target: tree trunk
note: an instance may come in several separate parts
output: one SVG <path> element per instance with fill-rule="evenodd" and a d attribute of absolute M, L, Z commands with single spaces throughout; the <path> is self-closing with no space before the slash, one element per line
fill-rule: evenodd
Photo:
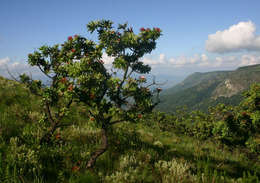
<path fill-rule="evenodd" d="M 87 168 L 92 168 L 95 164 L 96 161 L 98 157 L 104 153 L 108 148 L 108 141 L 107 132 L 107 128 L 102 128 L 101 133 L 101 143 L 102 143 L 100 148 L 95 151 L 91 156 L 91 157 L 87 164 Z"/>

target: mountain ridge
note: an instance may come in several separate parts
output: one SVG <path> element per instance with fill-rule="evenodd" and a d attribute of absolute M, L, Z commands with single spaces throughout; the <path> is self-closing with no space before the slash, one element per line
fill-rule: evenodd
<path fill-rule="evenodd" d="M 187 106 L 191 110 L 202 110 L 206 111 L 210 105 L 214 105 L 218 103 L 232 104 L 237 105 L 242 98 L 242 95 L 241 95 L 244 90 L 248 89 L 251 84 L 258 82 L 260 82 L 260 64 L 255 65 L 240 67 L 235 70 L 225 71 L 215 71 L 202 73 L 200 72 L 196 72 L 192 74 L 187 77 L 180 83 L 162 92 L 161 99 L 162 103 L 158 107 L 159 110 L 166 112 L 172 112 L 176 110 L 182 106 Z"/>

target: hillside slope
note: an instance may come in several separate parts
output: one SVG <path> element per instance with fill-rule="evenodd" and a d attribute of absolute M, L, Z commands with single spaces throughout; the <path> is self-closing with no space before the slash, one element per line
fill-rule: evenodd
<path fill-rule="evenodd" d="M 254 83 L 260 82 L 260 65 L 255 65 L 251 66 L 241 67 L 233 71 L 219 71 L 203 73 L 194 73 L 189 76 L 182 82 L 169 89 L 162 92 L 161 99 L 161 103 L 158 107 L 159 110 L 167 112 L 171 112 L 175 111 L 179 107 L 186 106 L 191 110 L 198 109 L 206 111 L 209 106 L 213 106 L 218 103 L 233 104 L 238 104 L 241 100 L 242 97 L 241 94 L 244 90 L 248 89 L 251 84 Z"/>

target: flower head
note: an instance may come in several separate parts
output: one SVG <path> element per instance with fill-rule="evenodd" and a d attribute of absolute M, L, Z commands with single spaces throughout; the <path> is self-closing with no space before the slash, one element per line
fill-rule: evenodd
<path fill-rule="evenodd" d="M 141 33 L 142 32 L 145 31 L 145 28 L 141 27 L 143 28 L 140 28 Z"/>
<path fill-rule="evenodd" d="M 65 77 L 64 77 L 59 81 L 62 83 L 66 83 L 67 82 L 67 78 Z"/>
<path fill-rule="evenodd" d="M 57 140 L 61 138 L 61 136 L 58 132 L 58 135 L 57 133 L 55 137 Z"/>
<path fill-rule="evenodd" d="M 68 88 L 69 91 L 73 91 L 73 85 L 71 83 Z"/>
<path fill-rule="evenodd" d="M 154 28 L 155 31 L 160 32 L 161 32 L 161 29 L 159 28 Z"/>
<path fill-rule="evenodd" d="M 75 172 L 79 171 L 80 167 L 76 165 L 72 167 L 72 171 Z"/>
<path fill-rule="evenodd" d="M 69 36 L 68 39 L 70 41 L 73 39 L 72 36 Z"/>
<path fill-rule="evenodd" d="M 95 96 L 92 92 L 90 95 L 90 99 L 94 99 L 95 97 Z"/>
<path fill-rule="evenodd" d="M 157 91 L 160 92 L 162 91 L 162 88 L 157 88 Z"/>
<path fill-rule="evenodd" d="M 142 81 L 145 81 L 146 80 L 145 76 L 141 76 L 138 78 Z"/>

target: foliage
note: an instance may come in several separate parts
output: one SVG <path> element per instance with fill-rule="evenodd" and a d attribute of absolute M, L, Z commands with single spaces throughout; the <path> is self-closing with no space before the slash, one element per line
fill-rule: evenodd
<path fill-rule="evenodd" d="M 244 93 L 244 98 L 238 106 L 230 106 L 222 104 L 210 108 L 208 113 L 180 108 L 173 114 L 164 113 L 156 111 L 142 110 L 153 105 L 152 94 L 157 95 L 160 89 L 146 97 L 140 95 L 139 89 L 149 85 L 144 76 L 134 75 L 132 79 L 136 85 L 130 86 L 126 79 L 119 92 L 130 92 L 134 96 L 125 102 L 131 105 L 138 103 L 136 111 L 122 103 L 120 111 L 105 113 L 104 118 L 112 116 L 110 123 L 117 122 L 106 129 L 109 145 L 105 153 L 99 156 L 93 169 L 86 170 L 86 160 L 90 160 L 93 155 L 104 144 L 102 122 L 98 121 L 101 113 L 105 111 L 104 105 L 111 102 L 111 110 L 117 108 L 118 100 L 114 84 L 109 85 L 110 80 L 116 77 L 115 83 L 122 82 L 124 74 L 119 72 L 117 76 L 111 72 L 103 72 L 105 68 L 98 57 L 93 57 L 93 66 L 86 67 L 86 71 L 93 77 L 97 74 L 99 78 L 72 79 L 77 77 L 76 71 L 84 69 L 76 65 L 82 62 L 73 57 L 71 63 L 58 66 L 62 71 L 59 76 L 55 76 L 55 67 L 50 60 L 39 67 L 43 70 L 50 71 L 45 73 L 54 79 L 50 86 L 44 86 L 41 81 L 33 80 L 25 75 L 20 77 L 26 85 L 0 78 L 0 182 L 60 182 L 64 183 L 89 182 L 237 182 L 259 182 L 260 172 L 259 150 L 260 146 L 259 121 L 260 117 L 259 112 L 260 84 L 253 84 L 249 90 Z M 74 48 L 76 53 L 78 40 L 84 38 L 77 36 L 71 37 L 63 45 L 70 50 Z M 108 87 L 107 93 L 101 101 L 100 109 L 97 105 L 99 93 L 102 87 Z M 128 35 L 126 26 L 126 32 L 121 29 L 114 29 L 116 36 L 124 36 Z M 134 36 L 143 37 L 152 30 L 141 29 L 140 33 Z M 84 84 L 77 84 L 78 81 L 93 83 L 96 89 Z M 135 87 L 138 91 L 138 97 L 134 98 L 137 91 L 130 91 L 129 87 Z M 112 54 L 114 48 L 105 48 L 106 40 L 104 40 L 104 50 L 110 50 Z M 37 56 L 38 50 L 35 54 L 29 55 L 29 60 Z M 99 81 L 108 81 L 108 86 L 100 84 Z M 118 97 L 122 99 L 127 94 L 121 93 Z M 94 99 L 89 92 L 96 91 Z M 124 119 L 131 123 L 119 123 Z M 59 46 L 58 52 L 66 48 Z M 68 52 L 64 51 L 66 57 L 70 58 Z M 97 51 L 96 45 L 90 48 Z M 109 29 L 105 29 L 103 33 L 108 33 Z M 40 50 L 40 55 L 46 52 Z M 98 70 L 94 72 L 94 65 Z M 82 89 L 86 89 L 85 96 Z M 149 101 L 142 102 L 142 98 Z M 93 27 L 98 26 L 94 22 Z M 130 49 L 126 53 L 131 54 Z M 124 111 L 127 115 L 123 115 Z"/>
<path fill-rule="evenodd" d="M 249 89 L 251 85 L 256 82 L 260 82 L 260 77 L 259 73 L 260 64 L 256 65 L 253 65 L 249 67 L 241 67 L 236 70 L 232 71 L 218 71 L 202 73 L 197 72 L 189 76 L 180 83 L 166 90 L 161 93 L 161 103 L 157 107 L 158 110 L 166 112 L 172 112 L 177 110 L 181 106 L 188 106 L 189 111 L 196 110 L 207 112 L 209 107 L 213 107 L 218 105 L 220 103 L 236 106 L 243 100 L 242 92 Z"/>
<path fill-rule="evenodd" d="M 112 21 L 102 20 L 100 21 L 92 21 L 87 26 L 89 33 L 97 32 L 99 42 L 96 43 L 82 36 L 77 35 L 68 37 L 68 40 L 61 45 L 47 46 L 43 46 L 33 53 L 28 55 L 28 63 L 32 66 L 37 66 L 45 75 L 51 79 L 51 86 L 43 86 L 42 82 L 38 80 L 33 80 L 24 74 L 20 77 L 22 82 L 27 84 L 31 92 L 42 98 L 42 105 L 44 109 L 44 114 L 41 120 L 41 127 L 47 131 L 39 140 L 39 144 L 50 144 L 58 128 L 69 125 L 65 121 L 71 113 L 71 106 L 74 102 L 87 108 L 87 112 L 90 118 L 96 125 L 102 129 L 102 136 L 100 137 L 102 142 L 101 148 L 93 154 L 87 164 L 88 168 L 93 167 L 97 158 L 107 150 L 108 146 L 108 132 L 111 125 L 125 121 L 136 122 L 138 118 L 141 118 L 143 113 L 150 112 L 158 102 L 154 101 L 153 93 L 157 93 L 157 100 L 160 89 L 152 91 L 148 88 L 156 83 L 148 84 L 144 75 L 137 78 L 133 74 L 145 74 L 149 73 L 151 69 L 149 65 L 146 65 L 139 59 L 156 48 L 156 41 L 161 34 L 160 28 L 148 29 L 142 28 L 139 34 L 134 34 L 133 29 L 125 24 L 120 25 L 114 29 Z M 103 51 L 109 56 L 113 57 L 112 72 L 108 72 L 102 60 Z"/>

